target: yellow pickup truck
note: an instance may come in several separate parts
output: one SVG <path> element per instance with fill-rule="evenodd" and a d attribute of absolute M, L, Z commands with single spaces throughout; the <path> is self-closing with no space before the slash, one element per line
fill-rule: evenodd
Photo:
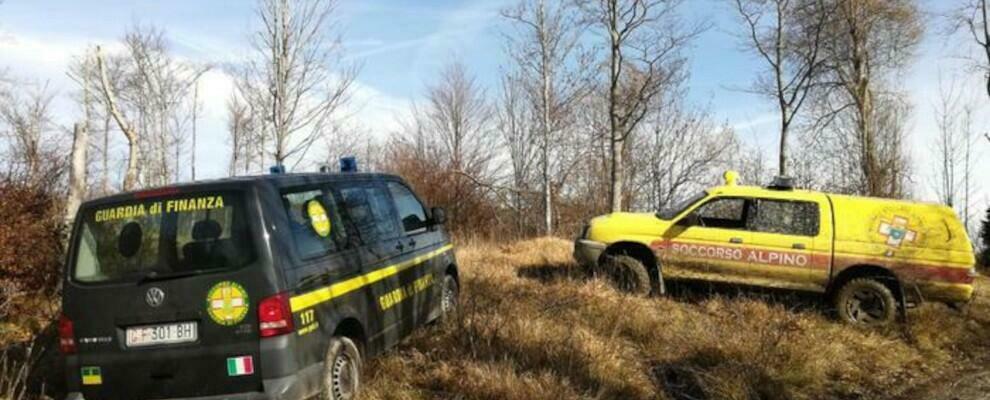
<path fill-rule="evenodd" d="M 574 253 L 580 263 L 619 278 L 625 288 L 643 295 L 663 289 L 664 279 L 689 279 L 819 292 L 833 299 L 840 319 L 858 325 L 882 325 L 895 320 L 899 306 L 916 304 L 922 301 L 937 301 L 955 305 L 969 301 L 974 293 L 975 261 L 971 243 L 962 224 L 950 208 L 933 204 L 841 195 L 794 189 L 787 180 L 777 180 L 767 188 L 736 185 L 736 172 L 725 173 L 725 184 L 694 195 L 669 210 L 656 213 L 614 213 L 593 218 L 576 241 Z"/>

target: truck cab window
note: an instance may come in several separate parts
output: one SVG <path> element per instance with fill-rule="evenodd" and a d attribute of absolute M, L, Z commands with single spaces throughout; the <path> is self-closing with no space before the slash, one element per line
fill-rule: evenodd
<path fill-rule="evenodd" d="M 810 236 L 817 236 L 819 229 L 819 209 L 817 204 L 811 202 L 776 200 L 761 199 L 756 201 L 755 215 L 751 220 L 750 229 L 757 232 Z"/>
<path fill-rule="evenodd" d="M 746 229 L 746 200 L 741 198 L 721 198 L 712 200 L 698 208 L 695 212 L 699 218 L 701 225 L 711 228 L 740 229 Z"/>
<path fill-rule="evenodd" d="M 423 206 L 411 191 L 405 186 L 395 182 L 388 182 L 387 185 L 395 204 L 401 223 L 406 234 L 413 234 L 426 231 L 427 226 L 425 210 Z"/>

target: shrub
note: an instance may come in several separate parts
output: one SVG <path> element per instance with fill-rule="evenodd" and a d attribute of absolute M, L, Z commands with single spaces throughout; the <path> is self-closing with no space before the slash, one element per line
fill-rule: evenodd
<path fill-rule="evenodd" d="M 63 253 L 64 224 L 61 212 L 61 201 L 56 195 L 43 190 L 15 184 L 0 184 L 0 225 L 0 297 L 0 317 L 4 317 L 17 298 L 27 293 L 52 293 L 58 283 Z"/>

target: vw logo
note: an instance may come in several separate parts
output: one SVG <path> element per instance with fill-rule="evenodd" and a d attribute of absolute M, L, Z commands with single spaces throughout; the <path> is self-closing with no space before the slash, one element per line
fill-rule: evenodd
<path fill-rule="evenodd" d="M 164 291 L 157 287 L 153 287 L 148 290 L 146 294 L 145 299 L 148 305 L 152 307 L 158 307 L 162 305 L 164 301 L 165 297 Z"/>

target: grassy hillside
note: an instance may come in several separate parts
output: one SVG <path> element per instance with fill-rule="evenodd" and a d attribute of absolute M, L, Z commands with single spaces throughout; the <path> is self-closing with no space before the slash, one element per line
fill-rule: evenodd
<path fill-rule="evenodd" d="M 587 278 L 571 260 L 571 243 L 561 239 L 537 239 L 508 244 L 478 243 L 459 244 L 457 252 L 463 286 L 461 314 L 450 321 L 423 329 L 392 351 L 366 365 L 363 399 L 814 399 L 831 398 L 854 399 L 980 398 L 987 391 L 981 387 L 970 388 L 976 397 L 958 397 L 959 388 L 990 366 L 990 279 L 980 278 L 979 297 L 964 314 L 935 303 L 910 312 L 911 325 L 879 332 L 849 328 L 830 319 L 815 298 L 783 293 L 756 293 L 723 288 L 673 286 L 669 297 L 640 299 L 614 291 L 607 282 Z M 0 399 L 36 399 L 34 395 L 19 396 L 28 372 L 19 361 L 32 337 L 54 313 L 54 301 L 35 299 L 20 305 L 14 319 L 0 322 L 0 347 L 14 350 L 0 352 Z M 45 384 L 50 388 L 60 374 L 49 361 L 38 362 L 30 392 Z M 32 352 L 51 354 L 51 341 Z"/>
<path fill-rule="evenodd" d="M 570 258 L 571 243 L 560 239 L 537 239 L 510 244 L 472 243 L 458 247 L 463 285 L 462 314 L 451 322 L 422 331 L 396 350 L 368 364 L 365 399 L 459 398 L 478 399 L 519 399 L 622 398 L 626 399 L 889 398 L 914 398 L 947 385 L 985 365 L 990 339 L 990 301 L 983 290 L 979 299 L 963 314 L 936 303 L 910 311 L 911 326 L 880 332 L 854 329 L 833 321 L 815 301 L 793 296 L 701 288 L 675 287 L 669 298 L 638 299 L 616 292 L 605 282 L 584 277 Z M 990 281 L 979 280 L 984 289 Z"/>

